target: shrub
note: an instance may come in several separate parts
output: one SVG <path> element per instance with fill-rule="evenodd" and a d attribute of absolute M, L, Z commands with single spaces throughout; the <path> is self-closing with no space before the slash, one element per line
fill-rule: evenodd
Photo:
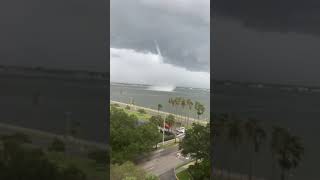
<path fill-rule="evenodd" d="M 138 112 L 142 114 L 146 114 L 146 111 L 143 109 L 139 109 Z"/>
<path fill-rule="evenodd" d="M 130 106 L 127 105 L 125 108 L 125 109 L 130 110 Z"/>
<path fill-rule="evenodd" d="M 120 107 L 120 105 L 116 103 L 115 104 L 111 104 L 112 107 Z"/>

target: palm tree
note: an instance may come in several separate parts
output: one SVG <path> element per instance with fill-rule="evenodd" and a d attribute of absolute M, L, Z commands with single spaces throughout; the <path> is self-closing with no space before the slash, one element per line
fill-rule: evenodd
<path fill-rule="evenodd" d="M 183 97 L 181 100 L 182 113 L 183 111 L 184 113 L 184 109 L 186 105 L 186 101 Z M 185 118 L 185 120 L 186 120 L 186 119 Z"/>
<path fill-rule="evenodd" d="M 201 103 L 196 101 L 195 103 L 195 107 L 198 118 L 199 120 L 200 116 L 201 115 L 204 113 L 205 109 L 205 108 Z"/>
<path fill-rule="evenodd" d="M 181 102 L 181 98 L 180 97 L 176 97 L 174 100 L 174 101 L 176 108 L 176 114 L 178 117 L 178 112 L 177 107 L 179 107 Z"/>
<path fill-rule="evenodd" d="M 175 121 L 175 117 L 174 116 L 170 114 L 170 115 L 167 116 L 166 119 L 167 124 L 170 126 L 170 130 L 173 125 L 174 125 Z"/>
<path fill-rule="evenodd" d="M 159 112 L 162 108 L 163 107 L 162 104 L 158 104 L 158 114 L 159 116 Z"/>
<path fill-rule="evenodd" d="M 252 144 L 251 161 L 250 172 L 249 176 L 249 180 L 253 179 L 252 178 L 253 171 L 254 165 L 254 153 L 258 153 L 260 149 L 261 144 L 265 141 L 267 136 L 265 131 L 260 125 L 258 120 L 254 119 L 247 119 L 249 120 L 245 122 L 245 128 L 247 136 L 249 140 Z"/>
<path fill-rule="evenodd" d="M 188 116 L 187 126 L 189 126 L 189 113 L 192 109 L 193 105 L 193 102 L 189 99 L 187 99 L 187 104 L 189 109 Z"/>
<path fill-rule="evenodd" d="M 285 180 L 288 172 L 292 169 L 297 167 L 299 164 L 301 160 L 304 153 L 304 148 L 301 142 L 299 137 L 291 135 L 287 129 L 276 127 L 273 128 L 271 145 L 273 156 L 278 162 L 279 165 L 281 169 L 281 180 Z"/>
<path fill-rule="evenodd" d="M 168 103 L 169 104 L 173 107 L 171 108 L 174 108 L 174 103 L 172 98 L 169 98 Z M 171 114 L 173 111 L 172 109 Z"/>

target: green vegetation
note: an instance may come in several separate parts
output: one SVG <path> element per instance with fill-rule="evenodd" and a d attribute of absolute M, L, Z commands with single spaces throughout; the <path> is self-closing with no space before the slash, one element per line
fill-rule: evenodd
<path fill-rule="evenodd" d="M 193 103 L 191 99 L 186 99 L 182 97 L 177 97 L 175 98 L 169 98 L 168 103 L 169 104 L 170 104 L 173 110 L 171 111 L 175 114 L 179 114 L 178 112 L 178 108 L 180 108 L 181 115 L 185 116 L 186 117 L 185 121 L 186 121 L 185 125 L 189 126 L 190 114 L 194 107 L 194 109 L 199 120 L 200 116 L 201 115 L 205 112 L 205 108 L 204 105 L 199 102 L 196 101 L 195 104 Z M 185 111 L 186 109 L 187 111 L 187 112 Z"/>
<path fill-rule="evenodd" d="M 152 175 L 150 175 L 145 172 L 141 169 L 136 166 L 131 162 L 126 162 L 121 165 L 115 164 L 111 165 L 110 172 L 110 178 L 113 180 L 130 180 L 158 180 L 158 178 Z"/>
<path fill-rule="evenodd" d="M 136 157 L 142 153 L 150 152 L 153 148 L 153 146 L 157 144 L 161 138 L 161 136 L 156 125 L 149 123 L 143 124 L 138 126 L 138 120 L 136 116 L 132 115 L 128 115 L 124 110 L 116 108 L 112 108 L 110 114 L 110 130 L 111 132 L 110 143 L 112 146 L 112 153 L 111 163 L 123 163 L 127 161 L 133 161 Z"/>
<path fill-rule="evenodd" d="M 146 114 L 146 111 L 143 109 L 138 109 L 138 112 L 142 114 Z"/>
<path fill-rule="evenodd" d="M 209 125 L 204 126 L 199 124 L 194 123 L 191 129 L 186 130 L 185 138 L 179 143 L 179 148 L 182 149 L 181 153 L 186 156 L 190 155 L 191 158 L 195 160 L 195 164 L 194 165 L 190 165 L 188 169 L 187 170 L 190 175 L 193 179 L 209 180 L 210 178 L 210 129 Z"/>
<path fill-rule="evenodd" d="M 111 152 L 111 179 L 117 180 L 130 179 L 144 179 L 148 180 L 157 179 L 157 178 L 151 176 L 147 176 L 145 172 L 136 167 L 132 162 L 139 156 L 145 153 L 148 153 L 153 150 L 155 145 L 161 140 L 161 135 L 158 130 L 157 125 L 153 123 L 147 123 L 139 125 L 137 116 L 128 114 L 124 109 L 116 108 L 111 106 L 110 115 L 110 142 L 112 151 Z"/>
<path fill-rule="evenodd" d="M 196 101 L 195 103 L 195 107 L 194 107 L 196 111 L 198 118 L 199 120 L 200 116 L 201 115 L 204 113 L 205 109 L 204 105 L 203 105 L 200 103 Z"/>
<path fill-rule="evenodd" d="M 179 177 L 179 180 L 191 180 L 191 178 L 188 172 L 188 170 L 184 170 L 178 173 L 177 174 L 178 179 Z"/>
<path fill-rule="evenodd" d="M 163 121 L 164 121 L 162 117 L 163 116 L 158 115 L 156 116 L 151 116 L 149 119 L 150 122 L 158 126 L 162 127 L 163 125 Z"/>
<path fill-rule="evenodd" d="M 261 122 L 255 119 L 248 119 L 244 121 L 234 115 L 226 114 L 222 114 L 217 116 L 213 122 L 213 134 L 214 138 L 213 145 L 216 146 L 218 142 L 220 147 L 224 145 L 227 141 L 228 142 L 232 143 L 234 147 L 231 152 L 237 151 L 240 144 L 247 143 L 251 147 L 250 149 L 251 157 L 249 161 L 250 165 L 249 174 L 250 179 L 252 179 L 254 173 L 253 168 L 254 161 L 254 157 L 259 155 L 261 145 L 269 141 L 271 153 L 274 161 L 273 168 L 273 172 L 277 162 L 277 164 L 281 171 L 280 178 L 284 180 L 290 170 L 297 167 L 300 163 L 302 159 L 304 152 L 304 148 L 301 142 L 299 137 L 292 135 L 287 129 L 278 127 L 273 127 L 271 132 L 269 132 L 269 136 L 272 136 L 268 140 L 268 134 Z"/>
<path fill-rule="evenodd" d="M 139 120 L 149 120 L 151 116 L 150 114 L 135 112 L 137 111 L 128 110 L 126 109 L 124 110 L 127 114 L 136 116 Z"/>
<path fill-rule="evenodd" d="M 125 108 L 126 110 L 130 110 L 131 109 L 129 105 L 128 104 Z"/>
<path fill-rule="evenodd" d="M 171 114 L 169 114 L 166 118 L 165 122 L 171 127 L 175 124 L 175 117 Z"/>

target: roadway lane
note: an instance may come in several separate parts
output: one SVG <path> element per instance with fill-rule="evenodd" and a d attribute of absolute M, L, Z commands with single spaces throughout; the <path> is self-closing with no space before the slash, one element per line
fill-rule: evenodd
<path fill-rule="evenodd" d="M 175 146 L 160 150 L 156 151 L 149 157 L 143 161 L 141 161 L 138 165 L 144 169 L 148 172 L 160 177 L 164 177 L 162 178 L 164 180 L 163 178 L 167 177 L 172 177 L 172 174 L 174 174 L 174 173 L 170 173 L 176 166 L 187 161 L 185 158 L 181 157 L 177 157 L 177 153 L 179 152 L 178 145 L 175 145 Z M 167 180 L 172 180 L 170 178 Z"/>
<path fill-rule="evenodd" d="M 174 169 L 172 169 L 159 176 L 160 180 L 176 180 L 175 176 Z"/>

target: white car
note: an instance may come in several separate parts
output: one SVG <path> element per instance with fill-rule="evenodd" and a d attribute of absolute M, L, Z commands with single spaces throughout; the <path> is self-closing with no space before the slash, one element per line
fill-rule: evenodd
<path fill-rule="evenodd" d="M 183 127 L 179 127 L 181 128 L 177 128 L 176 131 L 180 133 L 183 133 L 184 135 L 185 131 L 185 128 Z"/>

